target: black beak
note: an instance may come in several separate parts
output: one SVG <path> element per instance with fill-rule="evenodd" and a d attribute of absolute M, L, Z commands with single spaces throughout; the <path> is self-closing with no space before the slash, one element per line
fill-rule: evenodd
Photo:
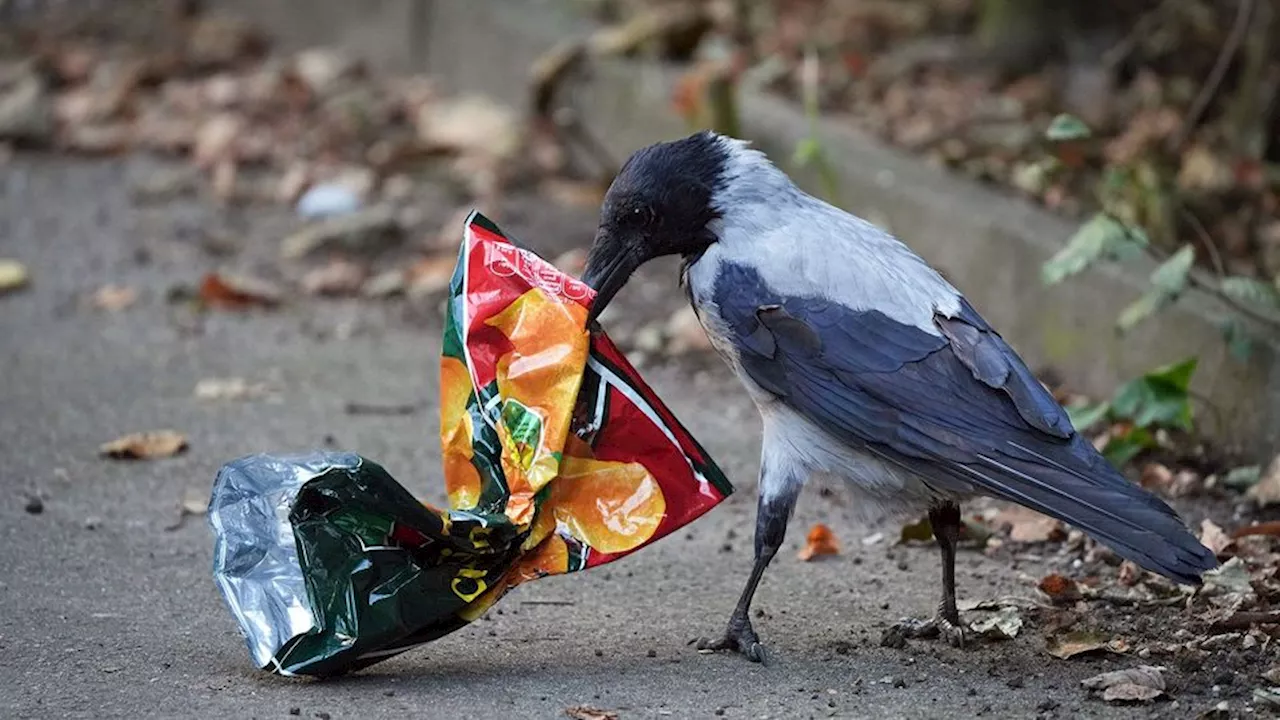
<path fill-rule="evenodd" d="M 582 281 L 596 291 L 596 296 L 589 311 L 587 325 L 592 325 L 614 296 L 626 283 L 642 262 L 638 253 L 633 250 L 632 244 L 605 231 L 598 231 L 589 254 Z"/>

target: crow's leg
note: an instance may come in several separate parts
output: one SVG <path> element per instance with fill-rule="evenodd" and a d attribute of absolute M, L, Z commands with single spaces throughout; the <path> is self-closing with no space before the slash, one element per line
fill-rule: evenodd
<path fill-rule="evenodd" d="M 941 637 L 955 647 L 964 647 L 966 641 L 965 630 L 960 621 L 956 602 L 955 571 L 956 548 L 961 528 L 960 509 L 955 503 L 945 503 L 929 511 L 929 519 L 941 553 L 943 594 L 937 613 L 933 618 L 926 620 L 906 618 L 890 628 L 882 639 L 882 644 L 891 645 L 899 644 L 902 638 L 932 638 Z"/>
<path fill-rule="evenodd" d="M 753 662 L 767 663 L 766 652 L 751 624 L 749 612 L 753 597 L 764 572 L 782 544 L 790 517 L 803 484 L 803 477 L 781 463 L 771 463 L 767 451 L 763 460 L 759 488 L 754 546 L 754 564 L 746 585 L 732 613 L 724 636 L 714 641 L 704 638 L 697 639 L 697 648 L 704 651 L 727 650 L 740 653 Z"/>

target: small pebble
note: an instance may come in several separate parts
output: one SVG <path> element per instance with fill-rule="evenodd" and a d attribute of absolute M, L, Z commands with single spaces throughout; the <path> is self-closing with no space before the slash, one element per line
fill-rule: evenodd
<path fill-rule="evenodd" d="M 1021 676 L 1015 676 L 1008 679 L 1006 684 L 1010 688 L 1015 689 L 1019 689 L 1024 687 L 1024 682 Z"/>
<path fill-rule="evenodd" d="M 301 707 L 291 707 L 288 711 L 289 715 L 297 716 L 301 714 Z"/>
<path fill-rule="evenodd" d="M 657 655 L 656 650 L 652 649 L 649 649 L 646 654 L 648 658 L 655 658 Z"/>
<path fill-rule="evenodd" d="M 899 677 L 894 677 L 892 681 L 893 687 L 898 688 L 905 688 L 907 684 L 905 678 Z"/>
<path fill-rule="evenodd" d="M 35 495 L 29 495 L 24 506 L 25 511 L 30 514 L 41 514 L 44 509 L 44 505 L 42 499 Z"/>
<path fill-rule="evenodd" d="M 330 720 L 331 716 L 329 712 L 319 711 L 313 715 L 319 720 Z"/>
<path fill-rule="evenodd" d="M 84 519 L 83 526 L 86 530 L 95 530 L 99 528 L 102 522 L 100 518 L 94 517 Z"/>
<path fill-rule="evenodd" d="M 595 649 L 594 653 L 596 657 L 602 657 L 604 653 L 602 649 Z"/>
<path fill-rule="evenodd" d="M 1037 711 L 1047 712 L 1055 709 L 1059 706 L 1058 702 L 1052 699 L 1046 699 L 1037 705 Z"/>

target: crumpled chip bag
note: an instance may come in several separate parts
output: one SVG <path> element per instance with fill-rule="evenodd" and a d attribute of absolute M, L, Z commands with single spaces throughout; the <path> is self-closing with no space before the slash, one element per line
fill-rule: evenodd
<path fill-rule="evenodd" d="M 449 510 L 436 509 L 419 501 L 373 461 L 348 452 L 247 456 L 224 465 L 217 474 L 207 515 L 215 536 L 214 577 L 259 667 L 284 675 L 328 676 L 357 670 L 454 631 L 483 615 L 506 591 L 526 581 L 607 564 L 661 538 L 702 515 L 734 491 L 722 473 L 602 331 L 588 332 L 585 319 L 595 292 L 533 253 L 517 246 L 486 218 L 474 212 L 468 217 L 447 306 L 440 377 L 440 437 Z"/>

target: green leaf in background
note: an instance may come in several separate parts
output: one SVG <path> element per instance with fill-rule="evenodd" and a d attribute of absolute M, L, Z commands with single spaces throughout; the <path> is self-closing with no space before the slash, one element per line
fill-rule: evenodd
<path fill-rule="evenodd" d="M 1107 460 L 1117 467 L 1122 467 L 1130 462 L 1139 454 L 1145 450 L 1156 447 L 1156 441 L 1154 435 L 1143 428 L 1136 427 L 1123 435 L 1111 438 L 1104 449 L 1103 454 Z"/>
<path fill-rule="evenodd" d="M 1221 290 L 1228 296 L 1242 303 L 1261 309 L 1271 311 L 1280 311 L 1280 288 L 1273 284 L 1258 279 L 1240 276 L 1233 276 L 1222 279 L 1221 284 Z"/>
<path fill-rule="evenodd" d="M 1166 296 L 1162 292 L 1155 290 L 1149 290 L 1139 297 L 1136 301 L 1125 307 L 1117 318 L 1116 325 L 1121 332 L 1127 332 L 1131 330 L 1143 321 L 1158 312 L 1167 302 Z"/>
<path fill-rule="evenodd" d="M 1112 409 L 1116 415 L 1131 420 L 1138 428 L 1157 427 L 1173 427 L 1190 431 L 1192 427 L 1192 411 L 1188 389 L 1197 364 L 1197 358 L 1193 357 L 1179 363 L 1162 367 L 1127 383 L 1118 390 L 1112 401 Z"/>
<path fill-rule="evenodd" d="M 1186 288 L 1189 272 L 1194 262 L 1195 256 L 1194 247 L 1188 244 L 1171 256 L 1154 271 L 1150 278 L 1151 284 L 1148 290 L 1136 301 L 1123 310 L 1117 320 L 1118 329 L 1126 332 L 1170 303 Z"/>
<path fill-rule="evenodd" d="M 1106 417 L 1111 408 L 1110 402 L 1102 402 L 1104 403 L 1076 405 L 1065 408 L 1068 414 L 1069 419 L 1074 429 L 1079 432 L 1083 432 L 1093 426 Z"/>
<path fill-rule="evenodd" d="M 1235 317 L 1230 317 L 1219 326 L 1232 357 L 1241 362 L 1247 361 L 1252 354 L 1254 341 L 1253 336 L 1239 319 Z"/>
<path fill-rule="evenodd" d="M 815 160 L 820 157 L 822 151 L 820 143 L 814 137 L 808 137 L 799 141 L 796 146 L 793 158 L 793 162 L 800 167 L 806 167 Z"/>
<path fill-rule="evenodd" d="M 1092 136 L 1090 128 L 1080 119 L 1072 115 L 1064 113 L 1056 116 L 1045 131 L 1045 136 L 1049 141 L 1059 142 L 1086 139 Z"/>
<path fill-rule="evenodd" d="M 1246 490 L 1259 482 L 1262 469 L 1260 465 L 1253 465 L 1234 468 L 1227 473 L 1222 480 L 1222 484 L 1229 488 L 1240 491 Z"/>
<path fill-rule="evenodd" d="M 1097 213 L 1081 226 L 1068 241 L 1067 245 L 1041 267 L 1042 281 L 1048 285 L 1054 285 L 1084 270 L 1098 260 L 1105 258 L 1124 258 L 1148 243 L 1146 237 L 1140 229 L 1126 226 L 1106 213 Z"/>

